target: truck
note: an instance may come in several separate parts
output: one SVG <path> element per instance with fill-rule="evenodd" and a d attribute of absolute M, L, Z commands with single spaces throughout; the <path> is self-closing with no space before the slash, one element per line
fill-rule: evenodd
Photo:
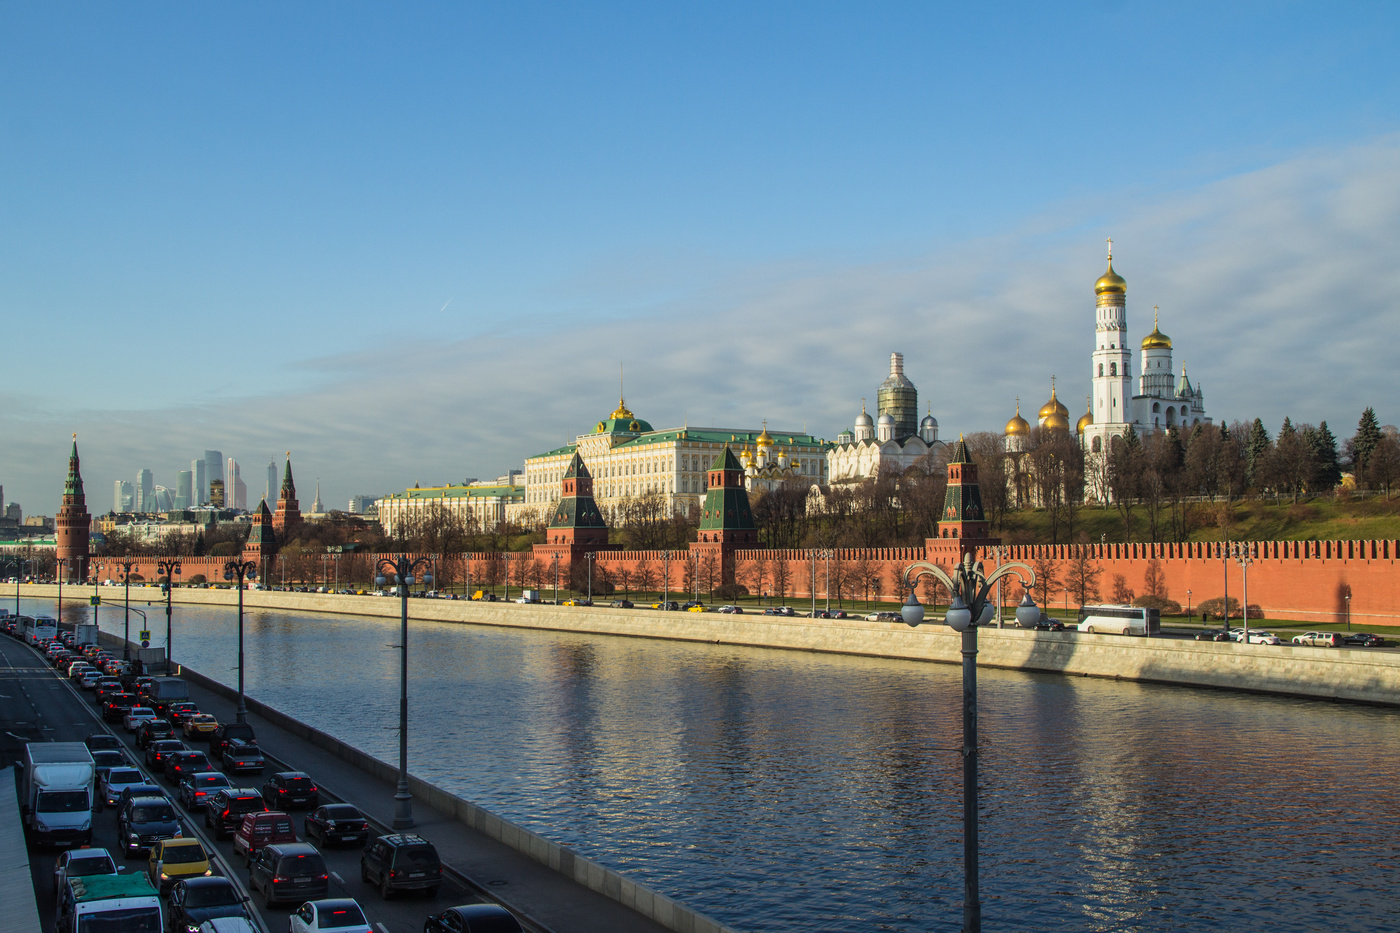
<path fill-rule="evenodd" d="M 531 603 L 537 603 L 541 602 L 540 591 L 532 589 L 524 589 L 521 596 L 517 600 L 518 603 L 526 604 Z"/>
<path fill-rule="evenodd" d="M 60 893 L 55 926 L 56 933 L 163 933 L 164 923 L 160 896 L 144 873 L 128 873 L 108 875 L 88 875 L 69 879 Z"/>
<path fill-rule="evenodd" d="M 92 812 L 94 796 L 95 762 L 87 746 L 80 742 L 32 742 L 26 744 L 20 779 L 20 802 L 25 828 L 35 845 L 78 846 L 90 844 L 92 837 Z"/>
<path fill-rule="evenodd" d="M 153 678 L 153 682 L 147 687 L 145 692 L 148 699 L 148 703 L 156 712 L 158 716 L 163 716 L 171 703 L 176 702 L 187 701 L 190 697 L 188 687 L 183 679 L 176 677 L 165 676 Z"/>
<path fill-rule="evenodd" d="M 98 625 L 91 623 L 75 625 L 74 636 L 74 646 L 78 647 L 98 644 Z"/>

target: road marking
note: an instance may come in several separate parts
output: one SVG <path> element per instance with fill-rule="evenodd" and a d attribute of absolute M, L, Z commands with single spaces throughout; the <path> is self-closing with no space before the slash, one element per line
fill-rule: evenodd
<path fill-rule="evenodd" d="M 343 886 L 345 885 L 344 879 L 337 872 L 333 871 L 330 874 L 337 882 Z"/>
<path fill-rule="evenodd" d="M 383 933 L 390 933 L 384 923 L 380 922 L 374 925 Z"/>
<path fill-rule="evenodd" d="M 18 736 L 12 732 L 7 731 L 5 734 L 17 740 L 21 741 L 25 741 L 25 737 Z"/>

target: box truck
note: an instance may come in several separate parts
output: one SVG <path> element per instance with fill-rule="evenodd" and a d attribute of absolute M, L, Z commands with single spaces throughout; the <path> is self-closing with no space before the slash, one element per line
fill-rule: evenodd
<path fill-rule="evenodd" d="M 95 769 L 94 760 L 86 745 L 80 742 L 32 742 L 27 744 L 20 777 L 21 807 L 25 826 L 34 844 L 61 846 L 90 844 L 92 836 L 92 815 Z"/>

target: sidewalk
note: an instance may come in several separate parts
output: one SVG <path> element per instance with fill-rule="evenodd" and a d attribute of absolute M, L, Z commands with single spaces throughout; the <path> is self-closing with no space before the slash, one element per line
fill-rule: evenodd
<path fill-rule="evenodd" d="M 416 797 L 412 804 L 416 832 L 433 841 L 445 865 L 467 878 L 474 886 L 551 933 L 668 933 L 666 928 L 619 903 L 593 891 L 431 807 Z M 280 728 L 250 710 L 247 718 L 255 729 L 261 749 L 294 769 L 306 771 L 328 792 L 353 805 L 387 828 L 393 819 L 395 787 Z M 235 703 L 192 681 L 188 681 L 192 701 L 223 722 L 235 718 Z"/>

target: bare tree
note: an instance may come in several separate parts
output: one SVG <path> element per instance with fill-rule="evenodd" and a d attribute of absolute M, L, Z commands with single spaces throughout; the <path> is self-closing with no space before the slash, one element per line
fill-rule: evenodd
<path fill-rule="evenodd" d="M 1067 569 L 1067 586 L 1070 593 L 1080 606 L 1088 604 L 1091 600 L 1096 601 L 1100 598 L 1098 581 L 1103 572 L 1102 568 L 1090 558 L 1090 549 L 1086 546 L 1080 545 L 1075 548 L 1075 553 Z"/>
<path fill-rule="evenodd" d="M 644 558 L 636 563 L 633 574 L 635 583 L 639 596 L 655 588 L 658 574 L 649 560 Z"/>
<path fill-rule="evenodd" d="M 756 559 L 752 559 L 747 562 L 745 577 L 750 585 L 753 593 L 760 596 L 764 594 L 771 567 L 770 561 L 766 555 L 762 555 Z"/>
<path fill-rule="evenodd" d="M 1112 598 L 1115 604 L 1128 605 L 1132 603 L 1135 598 L 1135 593 L 1127 584 L 1126 576 L 1122 574 L 1113 574 L 1113 594 Z"/>
<path fill-rule="evenodd" d="M 863 593 L 868 608 L 871 601 L 872 590 L 878 590 L 879 584 L 879 567 L 866 558 L 862 557 L 851 566 L 852 589 Z"/>
<path fill-rule="evenodd" d="M 1061 584 L 1059 564 L 1048 557 L 1043 555 L 1035 558 L 1032 562 L 1032 568 L 1036 579 L 1036 583 L 1041 592 L 1041 604 L 1048 609 L 1055 594 L 1060 591 Z"/>
<path fill-rule="evenodd" d="M 1144 575 L 1144 595 L 1157 600 L 1169 600 L 1169 593 L 1166 583 L 1166 579 L 1162 561 L 1156 558 L 1151 558 L 1147 563 Z"/>
<path fill-rule="evenodd" d="M 792 569 L 788 561 L 783 559 L 775 559 L 772 563 L 771 575 L 773 583 L 773 591 L 779 602 L 785 602 L 792 583 Z"/>

